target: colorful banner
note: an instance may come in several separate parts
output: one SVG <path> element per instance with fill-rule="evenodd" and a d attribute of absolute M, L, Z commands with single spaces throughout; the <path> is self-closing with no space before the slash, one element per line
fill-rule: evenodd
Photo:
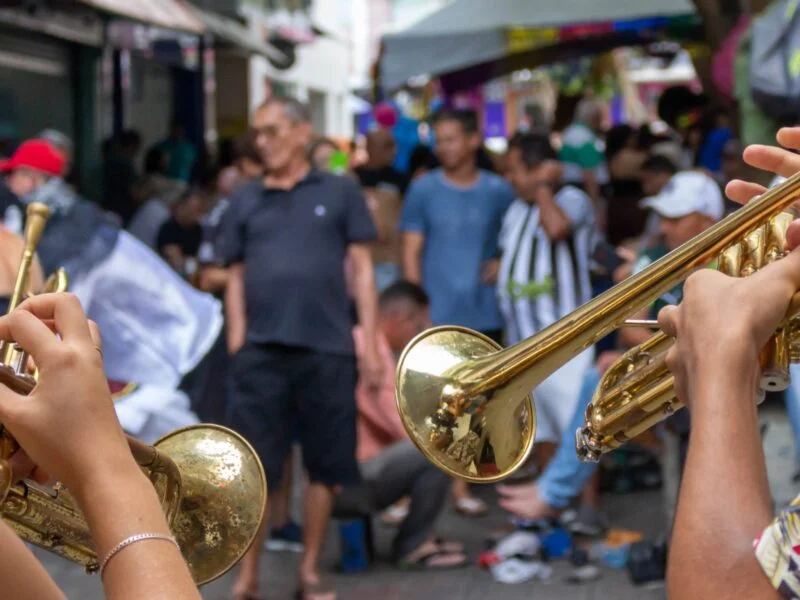
<path fill-rule="evenodd" d="M 509 53 L 514 53 L 527 51 L 557 43 L 559 39 L 559 30 L 556 28 L 545 28 L 537 29 L 521 27 L 512 27 L 507 30 L 507 48 Z"/>
<path fill-rule="evenodd" d="M 484 104 L 483 125 L 483 134 L 484 138 L 503 137 L 507 136 L 506 113 L 506 103 L 503 101 L 489 101 Z"/>
<path fill-rule="evenodd" d="M 678 29 L 695 26 L 699 23 L 699 18 L 696 14 L 673 17 L 656 17 L 608 22 L 573 24 L 560 27 L 534 28 L 522 27 L 509 27 L 506 32 L 508 53 L 515 53 L 527 51 L 556 44 L 563 41 L 576 39 L 582 37 L 601 36 L 616 32 L 669 29 L 674 28 Z"/>

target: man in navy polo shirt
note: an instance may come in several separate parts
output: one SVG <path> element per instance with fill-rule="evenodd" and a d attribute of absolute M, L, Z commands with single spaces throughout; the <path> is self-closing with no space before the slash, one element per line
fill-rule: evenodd
<path fill-rule="evenodd" d="M 224 217 L 218 245 L 219 258 L 231 269 L 225 299 L 230 350 L 235 353 L 232 366 L 231 424 L 253 444 L 263 461 L 270 489 L 278 489 L 295 434 L 299 439 L 308 480 L 304 529 L 304 551 L 298 578 L 302 598 L 334 598 L 333 591 L 322 584 L 317 565 L 332 507 L 335 487 L 358 484 L 360 477 L 356 455 L 356 417 L 355 392 L 357 372 L 370 389 L 379 390 L 382 375 L 376 346 L 376 295 L 369 243 L 376 238 L 376 230 L 357 183 L 349 178 L 312 170 L 306 151 L 312 131 L 307 107 L 292 99 L 271 98 L 252 115 L 257 146 L 267 168 L 265 177 L 237 188 Z M 244 560 L 235 588 L 237 598 L 255 597 L 258 592 L 259 555 L 264 540 L 257 540 Z M 357 367 L 352 336 L 351 302 L 345 282 L 344 259 L 350 262 L 359 323 L 365 330 L 368 348 Z"/>

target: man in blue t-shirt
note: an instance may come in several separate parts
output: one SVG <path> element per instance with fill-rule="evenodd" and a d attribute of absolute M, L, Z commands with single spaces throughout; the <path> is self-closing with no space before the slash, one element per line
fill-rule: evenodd
<path fill-rule="evenodd" d="M 408 190 L 401 215 L 403 273 L 406 279 L 422 285 L 430 297 L 432 321 L 437 325 L 458 325 L 481 331 L 501 343 L 503 322 L 498 306 L 495 287 L 499 254 L 498 239 L 504 214 L 514 199 L 514 193 L 504 179 L 490 172 L 478 169 L 476 161 L 480 142 L 477 119 L 473 111 L 444 111 L 435 118 L 436 152 L 442 166 L 415 181 Z"/>

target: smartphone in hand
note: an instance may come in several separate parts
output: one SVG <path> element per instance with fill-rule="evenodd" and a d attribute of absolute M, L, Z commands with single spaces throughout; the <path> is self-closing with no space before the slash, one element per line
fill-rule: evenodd
<path fill-rule="evenodd" d="M 612 274 L 616 269 L 626 263 L 626 260 L 619 255 L 615 246 L 605 241 L 601 241 L 597 245 L 592 255 L 592 260 L 595 266 L 595 270 L 608 275 Z"/>

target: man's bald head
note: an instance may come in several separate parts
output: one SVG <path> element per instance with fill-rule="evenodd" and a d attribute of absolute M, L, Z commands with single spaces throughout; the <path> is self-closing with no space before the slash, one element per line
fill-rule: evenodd
<path fill-rule="evenodd" d="M 369 165 L 374 168 L 384 167 L 392 164 L 396 155 L 396 144 L 392 132 L 386 129 L 381 128 L 369 132 L 366 137 L 366 148 L 369 159 Z"/>

